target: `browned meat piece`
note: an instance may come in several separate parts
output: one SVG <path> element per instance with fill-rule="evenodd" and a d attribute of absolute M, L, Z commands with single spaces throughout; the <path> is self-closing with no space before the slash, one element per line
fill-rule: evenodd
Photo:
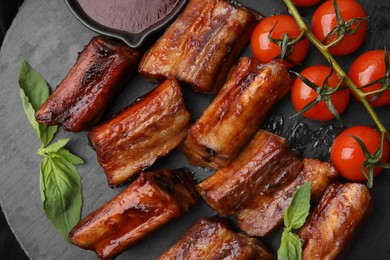
<path fill-rule="evenodd" d="M 309 217 L 305 224 L 298 234 L 301 238 L 303 246 L 303 259 L 311 260 L 328 259 L 334 259 L 340 254 L 351 238 L 359 225 L 373 208 L 372 199 L 369 191 L 367 187 L 361 184 L 355 183 L 349 183 L 345 184 L 333 184 L 328 188 L 315 209 Z"/>
<path fill-rule="evenodd" d="M 273 188 L 272 184 L 280 186 L 294 180 L 303 167 L 302 161 L 289 149 L 284 144 L 284 139 L 280 137 L 262 130 L 260 130 L 246 148 L 242 151 L 234 162 L 229 166 L 219 171 L 207 179 L 196 186 L 197 190 L 203 197 L 209 205 L 222 215 L 235 214 L 244 206 L 247 201 L 255 196 L 259 195 L 262 189 Z"/>
<path fill-rule="evenodd" d="M 289 205 L 297 189 L 305 182 L 312 181 L 312 195 L 313 200 L 319 199 L 329 184 L 335 181 L 338 176 L 337 172 L 331 164 L 312 159 L 300 160 L 284 143 L 284 139 L 260 129 L 249 144 L 229 166 L 220 170 L 210 177 L 195 187 L 210 206 L 222 215 L 236 215 L 238 226 L 250 236 L 264 236 L 273 231 L 283 220 L 284 209 Z"/>
<path fill-rule="evenodd" d="M 191 128 L 189 134 L 186 139 L 181 148 L 185 153 L 191 164 L 210 167 L 215 169 L 219 169 L 228 166 L 238 153 L 253 135 L 273 105 L 282 97 L 290 91 L 292 80 L 284 65 L 275 61 L 265 65 L 261 64 L 253 58 L 243 57 L 231 70 L 226 82 L 217 96 L 201 117 Z"/>
<path fill-rule="evenodd" d="M 155 172 L 142 173 L 131 185 L 110 201 L 85 218 L 71 231 L 69 235 L 71 242 L 82 248 L 87 249 L 94 250 L 98 257 L 107 259 L 115 257 L 132 245 L 163 225 L 178 217 L 184 212 L 188 211 L 190 207 L 198 202 L 197 194 L 193 186 L 193 180 L 190 174 L 184 169 L 171 171 L 167 170 L 162 170 Z"/>
<path fill-rule="evenodd" d="M 117 186 L 124 183 L 130 178 L 152 164 L 160 157 L 164 156 L 181 143 L 188 131 L 190 115 L 186 109 L 184 104 L 180 87 L 175 79 L 169 79 L 140 100 L 129 106 L 120 113 L 110 120 L 95 127 L 89 134 L 89 138 L 97 154 L 98 163 L 104 168 L 110 186 Z"/>
<path fill-rule="evenodd" d="M 107 106 L 117 95 L 128 81 L 140 58 L 140 53 L 132 49 L 123 43 L 101 36 L 93 38 L 79 55 L 75 64 L 68 74 L 56 89 L 42 105 L 35 115 L 37 121 L 44 124 L 51 125 L 60 124 L 66 131 L 78 132 L 91 129 L 98 120 Z"/>
<path fill-rule="evenodd" d="M 284 212 L 285 208 L 289 205 L 297 189 L 303 184 L 308 181 L 312 181 L 311 192 L 312 201 L 317 201 L 323 194 L 330 183 L 336 181 L 338 174 L 334 167 L 328 163 L 310 159 L 304 159 L 304 168 L 295 179 L 290 178 L 289 181 L 278 182 L 270 183 L 266 186 L 261 187 L 258 191 L 259 195 L 254 196 L 254 198 L 249 200 L 237 214 L 237 220 L 239 228 L 251 236 L 257 236 L 261 237 L 267 235 L 283 223 Z M 274 174 L 279 174 L 281 178 L 286 178 L 278 172 L 274 172 Z"/>
<path fill-rule="evenodd" d="M 191 86 L 196 92 L 216 93 L 222 85 L 230 68 L 237 59 L 249 40 L 253 28 L 262 17 L 253 11 L 224 0 L 190 0 L 183 12 L 175 22 L 166 30 L 164 34 L 148 51 L 143 57 L 138 69 L 143 74 L 150 78 L 160 81 L 170 77 L 174 77 L 182 83 Z"/>
<path fill-rule="evenodd" d="M 200 259 L 205 260 L 231 259 L 240 260 L 255 259 L 267 260 L 276 259 L 273 255 L 267 251 L 259 240 L 255 238 L 251 238 L 241 233 L 237 233 L 230 229 L 228 222 L 222 219 L 214 218 L 209 219 L 201 219 L 189 230 L 184 235 L 175 245 L 161 256 L 160 260 L 170 259 L 181 260 L 181 259 L 196 260 Z"/>

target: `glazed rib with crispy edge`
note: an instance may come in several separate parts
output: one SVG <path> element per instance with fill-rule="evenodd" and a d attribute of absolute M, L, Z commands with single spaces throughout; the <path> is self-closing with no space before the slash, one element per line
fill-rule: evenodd
<path fill-rule="evenodd" d="M 201 259 L 205 260 L 218 259 L 235 259 L 239 260 L 254 259 L 270 260 L 275 258 L 272 254 L 267 251 L 258 239 L 249 237 L 244 234 L 234 232 L 227 221 L 221 218 L 210 218 L 199 220 L 185 233 L 179 241 L 159 258 L 160 260 L 175 259 L 179 260 L 184 259 Z"/>
<path fill-rule="evenodd" d="M 174 171 L 165 170 L 143 173 L 127 188 L 114 198 L 86 217 L 70 232 L 69 237 L 71 242 L 82 248 L 87 249 L 94 250 L 98 257 L 106 259 L 114 258 L 126 249 L 155 230 L 181 215 L 198 202 L 198 196 L 193 186 L 193 181 L 192 177 L 188 171 L 184 169 L 172 170 Z"/>
<path fill-rule="evenodd" d="M 365 185 L 357 183 L 337 184 L 329 186 L 324 195 L 298 234 L 302 241 L 302 258 L 307 260 L 334 259 L 338 256 L 347 245 L 360 224 L 373 208 L 372 198 L 368 189 Z"/>
<path fill-rule="evenodd" d="M 285 146 L 283 138 L 272 134 L 263 130 L 259 130 L 250 143 L 244 149 L 230 166 L 222 169 L 207 179 L 197 185 L 196 188 L 208 204 L 219 213 L 224 216 L 237 213 L 243 207 L 247 201 L 260 193 L 262 188 L 267 187 L 272 183 L 282 183 L 294 180 L 303 167 L 302 161 L 289 149 Z"/>
<path fill-rule="evenodd" d="M 232 164 L 216 173 L 195 187 L 208 204 L 220 214 L 224 216 L 234 214 L 237 218 L 237 223 L 241 230 L 252 236 L 264 236 L 270 233 L 283 222 L 284 209 L 289 205 L 296 191 L 304 182 L 312 181 L 311 191 L 313 200 L 318 199 L 323 193 L 330 183 L 334 182 L 338 175 L 334 167 L 327 163 L 312 159 L 301 160 L 286 146 L 283 138 L 267 132 L 260 129 L 253 139 Z"/>
<path fill-rule="evenodd" d="M 110 186 L 117 186 L 122 184 L 145 168 L 150 166 L 160 157 L 164 156 L 181 143 L 188 131 L 190 116 L 184 104 L 180 87 L 175 79 L 168 79 L 163 83 L 141 99 L 128 107 L 113 118 L 108 121 L 93 128 L 89 134 L 89 138 L 97 154 L 98 161 L 105 171 Z"/>
<path fill-rule="evenodd" d="M 238 153 L 253 135 L 255 133 L 273 105 L 291 89 L 292 79 L 284 65 L 277 62 L 272 62 L 268 64 L 261 64 L 253 58 L 243 57 L 239 61 L 231 70 L 226 82 L 217 96 L 196 123 L 192 126 L 188 135 L 180 149 L 185 153 L 191 164 L 219 169 L 228 166 Z"/>
<path fill-rule="evenodd" d="M 185 9 L 175 22 L 167 29 L 163 35 L 147 52 L 143 57 L 138 69 L 140 73 L 152 79 L 160 81 L 170 77 L 175 77 L 180 83 L 191 86 L 194 91 L 209 93 L 216 93 L 225 81 L 228 71 L 237 59 L 249 40 L 253 28 L 262 17 L 255 12 L 244 7 L 236 5 L 230 1 L 220 0 L 212 0 L 208 1 L 200 0 L 190 0 Z"/>
<path fill-rule="evenodd" d="M 79 55 L 76 62 L 68 74 L 46 101 L 42 105 L 35 115 L 36 119 L 39 123 L 50 125 L 61 125 L 65 130 L 73 132 L 78 132 L 90 129 L 97 122 L 107 106 L 119 93 L 130 78 L 137 65 L 140 58 L 140 53 L 133 50 L 122 42 L 104 37 L 98 36 L 91 39 Z"/>
<path fill-rule="evenodd" d="M 338 174 L 334 167 L 328 163 L 313 159 L 303 159 L 304 168 L 298 174 L 295 179 L 291 179 L 287 181 L 269 183 L 269 186 L 259 188 L 260 193 L 247 201 L 243 207 L 236 215 L 239 228 L 249 235 L 254 236 L 262 237 L 274 231 L 279 225 L 283 223 L 284 211 L 291 202 L 294 195 L 298 188 L 306 182 L 312 181 L 311 190 L 311 200 L 316 201 L 320 198 L 330 184 L 337 180 Z"/>

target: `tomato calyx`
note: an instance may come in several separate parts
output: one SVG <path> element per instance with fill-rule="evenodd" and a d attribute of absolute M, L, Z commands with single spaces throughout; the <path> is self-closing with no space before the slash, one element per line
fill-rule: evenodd
<path fill-rule="evenodd" d="M 390 169 L 390 163 L 385 163 L 381 162 L 383 154 L 384 146 L 384 135 L 382 133 L 381 138 L 381 143 L 377 150 L 373 153 L 371 154 L 361 139 L 353 135 L 350 135 L 359 145 L 366 159 L 363 163 L 361 169 L 363 174 L 367 179 L 367 187 L 371 189 L 373 185 L 374 169 L 375 166 L 378 166 L 384 169 Z"/>
<path fill-rule="evenodd" d="M 276 39 L 271 36 L 271 34 L 277 24 L 277 20 L 272 27 L 268 34 L 268 40 L 273 43 L 279 46 L 280 48 L 280 54 L 273 58 L 274 60 L 278 59 L 283 60 L 290 64 L 290 65 L 295 66 L 299 65 L 291 59 L 289 57 L 293 52 L 294 48 L 294 44 L 304 39 L 305 32 L 301 32 L 299 36 L 295 38 L 291 37 L 290 37 L 288 33 L 284 33 L 281 39 Z"/>
<path fill-rule="evenodd" d="M 329 48 L 333 46 L 338 44 L 345 36 L 353 34 L 358 30 L 364 21 L 367 21 L 367 18 L 359 17 L 351 19 L 345 22 L 341 16 L 336 0 L 332 0 L 338 25 L 333 28 L 326 36 L 322 42 L 327 47 L 325 48 Z M 332 37 L 336 37 L 333 39 L 329 42 L 328 42 Z M 355 25 L 356 23 L 356 25 L 355 29 L 351 27 Z"/>
<path fill-rule="evenodd" d="M 370 95 L 374 95 L 372 96 L 374 97 L 370 98 L 369 102 L 373 102 L 379 98 L 386 90 L 390 90 L 390 64 L 386 47 L 384 47 L 384 61 L 386 69 L 385 70 L 385 76 L 381 78 L 375 80 L 361 87 L 360 89 L 363 89 L 371 86 L 378 83 L 382 85 L 379 89 L 369 92 L 362 94 L 366 97 Z"/>
<path fill-rule="evenodd" d="M 310 102 L 300 110 L 297 114 L 293 115 L 293 117 L 298 116 L 303 114 L 312 108 L 320 102 L 324 101 L 327 106 L 329 110 L 338 121 L 342 125 L 341 117 L 337 110 L 333 104 L 330 96 L 338 91 L 346 88 L 342 85 L 344 81 L 344 78 L 341 78 L 337 85 L 334 87 L 330 86 L 329 82 L 329 78 L 333 75 L 333 66 L 330 66 L 330 72 L 325 79 L 321 86 L 317 85 L 311 81 L 300 74 L 294 71 L 289 71 L 301 79 L 304 84 L 305 84 L 313 90 L 318 94 L 316 98 Z"/>

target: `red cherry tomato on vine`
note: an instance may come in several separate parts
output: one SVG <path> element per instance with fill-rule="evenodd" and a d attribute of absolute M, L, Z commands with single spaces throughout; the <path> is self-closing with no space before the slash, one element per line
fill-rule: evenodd
<path fill-rule="evenodd" d="M 294 0 L 292 1 L 295 5 L 305 7 L 314 5 L 321 1 L 322 0 Z"/>
<path fill-rule="evenodd" d="M 251 37 L 251 48 L 255 58 L 263 63 L 267 63 L 280 55 L 281 51 L 280 46 L 272 42 L 268 38 L 269 33 L 273 39 L 281 40 L 284 34 L 287 33 L 291 39 L 300 36 L 300 31 L 293 17 L 288 15 L 274 15 L 276 16 L 271 16 L 264 19 L 255 27 Z M 309 47 L 309 40 L 305 38 L 291 46 L 293 47 L 292 54 L 287 57 L 298 65 L 307 55 Z M 294 66 L 294 64 L 290 64 L 285 61 L 282 62 L 289 68 Z"/>
<path fill-rule="evenodd" d="M 368 87 L 360 88 L 376 80 L 384 77 L 386 72 L 386 66 L 384 56 L 384 50 L 373 50 L 365 53 L 358 57 L 352 64 L 349 71 L 349 76 L 352 81 L 364 92 L 371 92 L 381 88 L 382 84 L 377 83 Z M 385 90 L 378 98 L 371 102 L 371 106 L 382 106 L 390 104 L 390 90 Z M 366 99 L 370 101 L 374 95 L 369 95 Z M 388 57 L 390 61 L 390 52 L 387 52 Z"/>
<path fill-rule="evenodd" d="M 300 111 L 313 100 L 317 98 L 318 93 L 304 83 L 298 76 L 293 83 L 291 94 L 293 104 L 297 111 Z M 309 66 L 301 72 L 301 75 L 318 86 L 322 86 L 325 80 L 330 73 L 330 67 L 321 65 Z M 313 120 L 324 121 L 329 120 L 334 118 L 334 116 L 329 109 L 324 101 L 321 101 L 302 115 Z M 344 89 L 336 92 L 331 95 L 331 101 L 339 115 L 343 113 L 347 106 L 350 95 L 349 89 Z M 337 75 L 334 72 L 328 81 L 330 87 L 336 87 L 340 81 Z"/>
<path fill-rule="evenodd" d="M 316 11 L 314 12 L 312 20 L 312 31 L 318 40 L 322 42 L 331 30 L 338 24 L 332 0 L 328 0 L 318 7 Z M 367 21 L 363 21 L 358 30 L 354 33 L 346 36 L 337 44 L 329 49 L 332 54 L 338 56 L 350 54 L 359 48 L 363 42 L 367 29 Z M 368 18 L 364 10 L 360 4 L 353 0 L 336 0 L 342 19 L 346 22 L 351 19 L 358 18 Z M 334 35 L 326 42 L 329 43 L 337 37 Z M 356 28 L 359 22 L 355 22 L 352 26 L 352 30 Z"/>
<path fill-rule="evenodd" d="M 368 151 L 372 154 L 377 150 L 380 145 L 381 136 L 379 132 L 372 128 L 365 126 L 355 126 L 347 129 L 337 136 L 331 148 L 331 160 L 336 168 L 342 176 L 349 180 L 356 181 L 365 181 L 366 178 L 362 172 L 362 167 L 363 163 L 366 159 L 360 146 L 351 136 L 354 136 L 360 139 L 365 145 Z M 382 158 L 381 162 L 386 163 L 389 159 L 389 144 L 385 139 Z M 374 177 L 383 169 L 378 167 L 374 167 Z"/>

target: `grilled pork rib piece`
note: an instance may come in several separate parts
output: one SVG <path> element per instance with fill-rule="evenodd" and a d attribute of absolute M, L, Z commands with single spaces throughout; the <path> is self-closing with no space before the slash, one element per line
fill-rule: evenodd
<path fill-rule="evenodd" d="M 260 188 L 261 193 L 247 202 L 237 214 L 237 223 L 241 230 L 251 236 L 263 237 L 276 229 L 279 225 L 283 223 L 284 211 L 290 204 L 295 193 L 299 187 L 308 181 L 312 181 L 311 192 L 312 201 L 317 201 L 325 191 L 329 184 L 335 181 L 337 177 L 337 173 L 334 167 L 327 163 L 312 159 L 303 159 L 304 168 L 298 174 L 294 179 L 290 178 L 288 180 L 272 182 L 268 188 L 264 186 Z M 279 177 L 286 178 L 286 176 L 279 175 Z"/>
<path fill-rule="evenodd" d="M 200 259 L 204 260 L 219 259 L 232 259 L 241 260 L 254 259 L 270 260 L 275 258 L 272 254 L 267 251 L 258 239 L 249 237 L 244 234 L 235 232 L 230 228 L 229 224 L 226 220 L 217 218 L 211 218 L 198 220 L 191 229 L 187 231 L 179 241 L 159 258 L 161 260 L 175 259 L 176 260 L 188 259 L 195 260 Z"/>
<path fill-rule="evenodd" d="M 253 58 L 243 57 L 232 69 L 229 74 L 226 82 L 217 96 L 199 119 L 191 128 L 189 134 L 180 149 L 185 153 L 191 164 L 219 169 L 228 166 L 238 153 L 253 135 L 256 131 L 273 105 L 291 89 L 292 79 L 284 65 L 277 62 L 272 62 L 268 64 L 261 64 Z"/>
<path fill-rule="evenodd" d="M 249 144 L 239 155 L 234 162 L 227 167 L 220 170 L 210 177 L 197 185 L 196 188 L 208 204 L 219 213 L 223 216 L 234 214 L 238 212 L 248 200 L 259 194 L 261 186 L 267 187 L 270 183 L 287 181 L 294 178 L 303 167 L 303 164 L 297 156 L 284 145 L 284 139 L 265 131 L 260 130 Z M 281 172 L 281 177 L 276 175 Z"/>
<path fill-rule="evenodd" d="M 94 250 L 98 257 L 106 259 L 114 258 L 126 249 L 155 230 L 181 215 L 198 202 L 198 196 L 193 186 L 193 181 L 192 177 L 187 170 L 181 169 L 172 171 L 166 170 L 161 170 L 154 172 L 142 173 L 131 185 L 110 201 L 86 217 L 70 232 L 69 237 L 72 243 L 82 248 L 87 249 Z"/>
<path fill-rule="evenodd" d="M 192 87 L 194 91 L 210 93 L 216 93 L 222 85 L 230 68 L 237 59 L 249 40 L 253 28 L 262 17 L 253 11 L 225 0 L 190 0 L 185 9 L 175 22 L 167 29 L 163 35 L 147 52 L 143 57 L 138 69 L 140 73 L 152 79 L 160 81 L 170 77 L 175 77 L 179 82 Z"/>
<path fill-rule="evenodd" d="M 296 190 L 306 181 L 313 181 L 311 190 L 314 199 L 321 196 L 329 184 L 337 178 L 337 172 L 330 164 L 308 159 L 302 160 L 295 155 L 285 144 L 283 138 L 267 132 L 260 129 L 249 144 L 228 167 L 222 169 L 204 181 L 198 184 L 196 188 L 208 204 L 220 214 L 224 216 L 229 215 L 235 215 L 240 228 L 248 234 L 254 236 L 263 236 L 274 230 L 283 220 L 283 211 L 290 203 Z"/>
<path fill-rule="evenodd" d="M 338 184 L 339 183 L 329 186 L 324 195 L 298 234 L 301 238 L 303 247 L 302 258 L 308 260 L 331 259 L 335 259 L 341 252 L 348 243 L 359 225 L 370 212 L 373 208 L 372 199 L 368 188 L 364 185 L 356 183 Z"/>
<path fill-rule="evenodd" d="M 97 154 L 98 161 L 105 171 L 110 186 L 117 186 L 122 184 L 130 178 L 152 164 L 160 157 L 164 156 L 181 143 L 188 131 L 190 116 L 184 104 L 180 87 L 175 79 L 168 79 L 140 100 L 129 106 L 120 113 L 110 120 L 93 128 L 89 134 L 89 138 Z"/>
<path fill-rule="evenodd" d="M 61 125 L 66 131 L 77 132 L 84 131 L 92 128 L 98 120 L 109 103 L 113 100 L 126 84 L 137 65 L 140 58 L 140 53 L 133 50 L 123 43 L 106 37 L 99 36 L 92 39 L 79 55 L 75 64 L 65 78 L 50 96 L 42 105 L 35 115 L 36 119 L 39 123 L 50 125 Z"/>

